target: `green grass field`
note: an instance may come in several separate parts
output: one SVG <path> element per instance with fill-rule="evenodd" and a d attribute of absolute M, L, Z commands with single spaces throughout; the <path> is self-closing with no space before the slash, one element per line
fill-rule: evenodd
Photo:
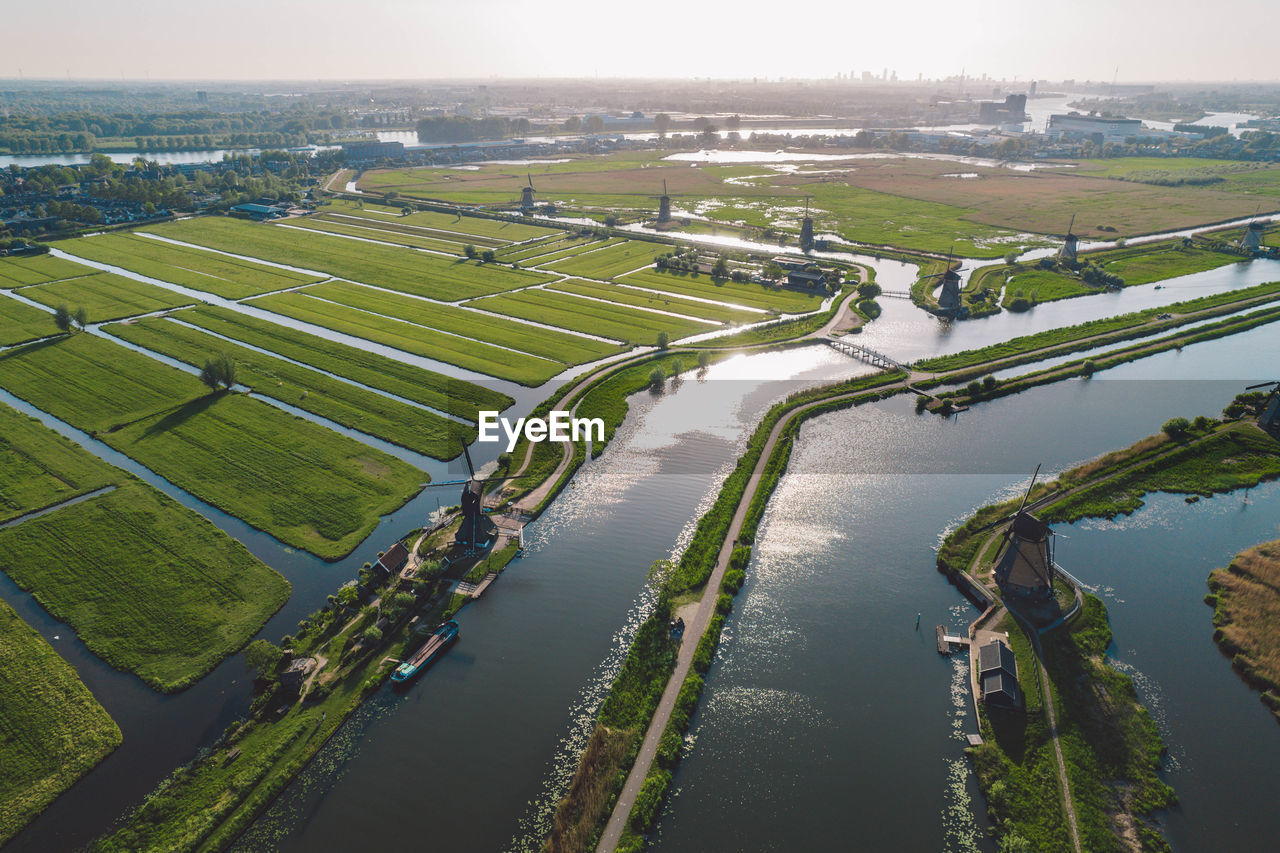
<path fill-rule="evenodd" d="M 334 282 L 310 286 L 302 292 L 316 297 L 374 313 L 386 315 L 429 328 L 509 348 L 532 355 L 569 364 L 582 363 L 615 354 L 620 351 L 616 346 L 575 335 L 553 331 L 489 316 L 461 308 L 430 303 L 413 297 L 394 294 L 344 282 Z M 482 308 L 485 303 L 470 303 Z"/>
<path fill-rule="evenodd" d="M 98 323 L 193 304 L 193 299 L 160 287 L 110 273 L 101 273 L 64 281 L 23 288 L 20 295 L 53 308 L 62 305 L 74 310 L 81 305 L 86 309 L 89 322 Z"/>
<path fill-rule="evenodd" d="M 1029 301 L 1031 305 L 1079 296 L 1105 292 L 1103 287 L 1091 286 L 1072 276 L 1050 270 L 1030 269 L 1023 268 L 1016 271 L 1005 285 L 1005 292 L 1000 304 L 1007 309 L 1015 299 L 1023 298 Z"/>
<path fill-rule="evenodd" d="M 380 516 L 398 508 L 417 492 L 426 475 L 401 460 L 242 394 L 211 394 L 195 377 L 96 336 L 74 335 L 0 352 L 0 386 L 81 430 L 96 432 L 99 438 L 187 491 L 285 542 L 331 560 L 346 555 L 375 527 Z"/>
<path fill-rule="evenodd" d="M 257 298 L 251 304 L 270 311 L 407 352 L 444 362 L 492 376 L 532 386 L 540 384 L 563 370 L 567 366 L 561 363 L 518 353 L 462 338 L 427 332 L 420 326 L 313 298 L 300 293 L 283 293 Z"/>
<path fill-rule="evenodd" d="M 50 313 L 23 303 L 15 299 L 0 295 L 0 346 L 6 346 L 25 342 L 60 333 Z"/>
<path fill-rule="evenodd" d="M 730 323 L 747 323 L 762 319 L 764 315 L 740 308 L 717 305 L 670 295 L 658 294 L 617 285 L 576 279 L 549 284 L 546 289 L 577 294 L 629 305 L 671 312 L 704 319 Z"/>
<path fill-rule="evenodd" d="M 288 225 L 316 231 L 390 243 L 454 255 L 461 257 L 464 251 L 464 243 L 440 239 L 391 227 L 384 227 L 370 220 L 321 215 L 289 220 Z"/>
<path fill-rule="evenodd" d="M 514 244 L 496 253 L 499 260 L 505 262 L 522 262 L 528 260 L 532 264 L 568 257 L 587 250 L 604 247 L 612 241 L 590 237 L 581 237 L 574 235 L 556 239 L 547 238 L 534 243 Z"/>
<path fill-rule="evenodd" d="M 544 274 L 440 257 L 406 248 L 368 243 L 280 225 L 252 224 L 223 217 L 204 218 L 163 224 L 147 229 L 161 236 L 306 269 L 321 271 L 346 279 L 446 301 L 464 299 L 530 285 L 548 280 Z"/>
<path fill-rule="evenodd" d="M 50 430 L 38 421 L 7 406 L 0 404 L 0 523 L 24 514 L 49 507 L 116 482 L 115 471 L 69 440 Z"/>
<path fill-rule="evenodd" d="M 535 250 L 528 258 L 526 265 L 540 267 L 562 260 L 575 257 L 586 252 L 590 252 L 624 243 L 621 238 L 611 238 L 602 240 L 594 239 L 566 241 L 559 245 L 554 251 L 548 252 Z"/>
<path fill-rule="evenodd" d="M 474 422 L 479 409 L 503 410 L 513 403 L 512 398 L 486 387 L 446 376 L 374 353 L 256 318 L 228 309 L 210 306 L 201 306 L 172 315 L 178 319 L 216 333 L 347 378 L 360 383 Z"/>
<path fill-rule="evenodd" d="M 715 325 L 637 310 L 623 305 L 612 305 L 543 289 L 532 289 L 478 300 L 472 305 L 490 311 L 527 318 L 534 321 L 590 333 L 637 345 L 655 345 L 659 333 L 666 331 L 672 340 L 700 332 L 715 331 Z"/>
<path fill-rule="evenodd" d="M 123 742 L 120 730 L 66 661 L 4 602 L 0 601 L 0 716 L 0 845 L 4 844 L 70 786 Z"/>
<path fill-rule="evenodd" d="M 587 252 L 549 264 L 547 268 L 570 275 L 599 279 L 609 279 L 641 268 L 651 264 L 656 256 L 671 251 L 667 245 L 636 241 L 626 241 L 597 251 Z"/>
<path fill-rule="evenodd" d="M 560 230 L 541 226 L 475 216 L 466 216 L 424 210 L 403 217 L 399 208 L 380 205 L 367 201 L 360 203 L 339 199 L 324 209 L 379 220 L 384 220 L 468 236 L 472 238 L 464 241 L 482 245 L 475 238 L 490 238 L 505 242 L 521 242 L 555 234 Z"/>
<path fill-rule="evenodd" d="M 1216 268 L 1241 261 L 1240 256 L 1214 251 L 1198 245 L 1183 246 L 1180 240 L 1175 240 L 1110 250 L 1096 254 L 1096 260 L 1092 254 L 1081 255 L 1082 262 L 1092 259 L 1107 271 L 1119 275 L 1125 279 L 1126 286 L 1145 284 Z"/>
<path fill-rule="evenodd" d="M 726 281 L 716 282 L 708 275 L 695 275 L 687 273 L 660 272 L 656 270 L 646 270 L 623 277 L 619 282 L 640 287 L 783 313 L 800 313 L 819 309 L 823 298 L 815 294 L 778 287 Z"/>
<path fill-rule="evenodd" d="M 131 478 L 117 489 L 0 531 L 0 568 L 54 616 L 72 626 L 91 651 L 118 669 L 134 673 L 155 689 L 168 693 L 187 687 L 244 644 L 289 597 L 289 583 L 212 524 L 156 490 Z"/>
<path fill-rule="evenodd" d="M 226 353 L 236 361 L 238 382 L 249 387 L 257 394 L 273 398 L 379 438 L 438 459 L 448 459 L 457 454 L 460 440 L 474 440 L 475 429 L 426 410 L 338 380 L 316 371 L 221 340 L 207 333 L 153 316 L 134 323 L 109 325 L 105 331 L 132 343 L 198 367 L 215 353 Z"/>
<path fill-rule="evenodd" d="M 90 274 L 97 271 L 91 268 L 47 254 L 42 255 L 0 258 L 0 289 L 24 286 Z"/>
<path fill-rule="evenodd" d="M 123 268 L 142 275 L 230 299 L 238 299 L 321 280 L 321 276 L 303 274 L 190 247 L 180 246 L 130 233 L 116 233 L 76 239 L 62 243 L 61 248 L 70 254 Z"/>

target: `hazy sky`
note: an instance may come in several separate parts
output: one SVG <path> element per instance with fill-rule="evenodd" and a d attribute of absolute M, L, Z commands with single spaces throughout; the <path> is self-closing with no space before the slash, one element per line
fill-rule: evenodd
<path fill-rule="evenodd" d="M 1064 2 L 964 3 L 957 0 L 906 0 L 902 2 L 785 2 L 678 0 L 555 0 L 545 3 L 510 0 L 227 0 L 188 3 L 181 0 L 46 0 L 7 5 L 0 77 L 24 77 L 312 79 L 579 76 L 829 77 L 838 72 L 896 70 L 901 79 L 989 73 L 992 77 L 1111 80 L 1118 65 L 1120 81 L 1280 79 L 1273 31 L 1280 17 L 1273 0 L 1218 0 L 1210 4 L 1185 0 L 1070 0 Z"/>

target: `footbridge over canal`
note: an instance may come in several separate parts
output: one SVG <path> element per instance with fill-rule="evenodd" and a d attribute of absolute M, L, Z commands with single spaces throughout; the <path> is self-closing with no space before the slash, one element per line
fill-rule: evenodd
<path fill-rule="evenodd" d="M 909 365 L 900 363 L 886 355 L 870 348 L 842 339 L 828 339 L 828 343 L 838 351 L 882 369 L 891 370 L 909 370 Z"/>

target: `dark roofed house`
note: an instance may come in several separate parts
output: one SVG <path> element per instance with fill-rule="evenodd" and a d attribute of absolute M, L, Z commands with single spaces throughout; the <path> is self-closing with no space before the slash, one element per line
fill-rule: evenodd
<path fill-rule="evenodd" d="M 380 568 L 387 573 L 390 574 L 397 572 L 406 564 L 409 556 L 408 551 L 402 543 L 397 542 L 381 556 L 378 561 Z"/>
<path fill-rule="evenodd" d="M 826 278 L 825 274 L 819 271 L 793 270 L 788 272 L 787 277 L 787 284 L 792 287 L 799 287 L 809 289 L 816 289 L 825 288 L 826 284 Z"/>
<path fill-rule="evenodd" d="M 1022 698 L 1018 681 L 1016 657 L 1010 647 L 999 639 L 994 639 L 979 648 L 978 665 L 982 699 L 984 703 L 992 706 L 1010 708 L 1022 708 Z"/>

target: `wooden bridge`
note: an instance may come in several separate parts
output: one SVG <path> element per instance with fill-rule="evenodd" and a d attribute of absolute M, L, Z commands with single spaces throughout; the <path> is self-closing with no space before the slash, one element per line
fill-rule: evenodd
<path fill-rule="evenodd" d="M 897 298 L 911 300 L 913 295 L 908 291 L 882 290 L 880 296 L 892 298 Z"/>
<path fill-rule="evenodd" d="M 828 339 L 828 343 L 834 348 L 843 353 L 883 369 L 898 370 L 906 370 L 907 366 L 899 363 L 888 356 L 864 346 L 841 339 Z"/>

